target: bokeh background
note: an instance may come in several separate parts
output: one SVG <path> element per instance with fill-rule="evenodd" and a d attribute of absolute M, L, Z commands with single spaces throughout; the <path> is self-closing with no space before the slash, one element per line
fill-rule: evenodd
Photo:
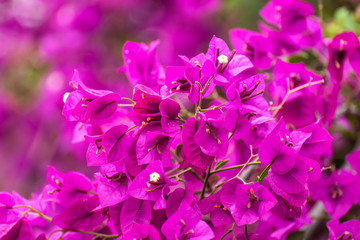
<path fill-rule="evenodd" d="M 207 49 L 207 45 L 213 34 L 228 41 L 228 31 L 233 28 L 247 28 L 256 31 L 260 18 L 257 12 L 266 4 L 266 0 L 123 0 L 71 0 L 0 0 L 0 191 L 16 191 L 28 198 L 32 192 L 39 191 L 44 183 L 48 164 L 53 165 L 61 171 L 81 171 L 91 177 L 93 169 L 87 167 L 85 157 L 87 147 L 85 143 L 73 143 L 72 134 L 74 126 L 61 115 L 63 94 L 71 89 L 68 83 L 72 76 L 74 69 L 78 69 L 82 80 L 91 88 L 108 89 L 119 92 L 125 96 L 131 96 L 131 90 L 124 75 L 117 71 L 122 64 L 122 47 L 126 40 L 147 43 L 156 39 L 160 40 L 158 52 L 162 66 L 181 64 L 177 55 L 185 55 L 191 57 Z M 320 2 L 323 7 L 322 15 L 324 26 L 324 36 L 330 37 L 345 30 L 352 30 L 359 35 L 360 9 L 360 0 L 324 0 Z M 319 15 L 319 1 L 311 1 Z"/>

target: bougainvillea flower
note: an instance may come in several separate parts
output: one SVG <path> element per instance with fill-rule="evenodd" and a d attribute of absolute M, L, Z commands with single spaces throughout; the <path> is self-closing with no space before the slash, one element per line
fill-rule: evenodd
<path fill-rule="evenodd" d="M 286 122 L 290 124 L 296 128 L 300 128 L 310 124 L 317 120 L 317 107 L 314 103 L 317 99 L 316 95 L 312 95 L 308 96 L 302 95 L 293 100 L 286 103 L 279 112 L 278 115 L 283 117 Z"/>
<path fill-rule="evenodd" d="M 169 217 L 175 213 L 178 209 L 180 205 L 183 201 L 187 202 L 191 207 L 193 207 L 197 205 L 196 201 L 194 197 L 194 190 L 192 185 L 191 182 L 187 182 L 186 184 L 185 182 L 185 189 L 181 188 L 178 188 L 174 191 L 168 194 L 166 210 L 166 216 Z"/>
<path fill-rule="evenodd" d="M 161 160 L 165 167 L 172 165 L 170 158 L 170 147 L 173 139 L 171 135 L 170 136 L 161 132 L 146 131 L 139 136 L 136 145 L 136 153 L 137 161 L 139 165 L 148 164 L 157 160 Z"/>
<path fill-rule="evenodd" d="M 120 215 L 120 227 L 122 232 L 125 233 L 132 230 L 136 225 L 134 224 L 150 224 L 151 216 L 151 203 L 150 201 L 146 201 L 133 198 L 129 198 L 129 199 L 125 201 L 122 207 Z"/>
<path fill-rule="evenodd" d="M 290 36 L 292 40 L 298 44 L 301 48 L 302 49 L 314 48 L 319 50 L 322 49 L 322 39 L 323 41 L 322 27 L 318 19 L 314 18 L 308 18 L 306 19 L 307 23 L 307 29 L 304 31 L 297 34 L 293 35 Z"/>
<path fill-rule="evenodd" d="M 251 118 L 250 116 L 251 116 L 253 112 L 247 112 L 244 114 L 246 117 L 250 117 L 251 128 L 246 132 L 244 138 L 244 142 L 248 144 L 253 146 L 253 148 L 259 148 L 263 140 L 268 134 L 275 126 L 276 125 L 276 121 L 272 118 L 268 116 L 261 116 L 260 114 L 256 117 Z"/>
<path fill-rule="evenodd" d="M 239 29 L 234 29 L 229 31 L 230 37 L 230 41 L 232 45 L 237 52 L 243 54 L 249 58 L 256 68 L 266 69 L 271 66 L 273 60 L 270 55 L 272 46 L 270 41 L 264 36 L 262 34 L 245 29 Z"/>
<path fill-rule="evenodd" d="M 32 230 L 31 225 L 28 220 L 24 217 L 10 225 L 0 225 L 0 239 L 3 240 L 24 240 L 33 239 L 33 234 Z"/>
<path fill-rule="evenodd" d="M 240 77 L 242 79 L 241 73 L 248 69 L 252 69 L 253 65 L 249 59 L 245 56 L 240 54 L 236 54 L 236 50 L 230 51 L 230 50 L 224 40 L 220 39 L 215 36 L 214 35 L 209 44 L 209 48 L 205 56 L 213 62 L 216 68 L 216 73 L 214 77 L 214 82 L 218 85 L 227 85 Z"/>
<path fill-rule="evenodd" d="M 179 123 L 178 116 L 180 112 L 180 105 L 175 101 L 169 98 L 165 99 L 160 103 L 159 108 L 161 115 L 161 125 L 162 129 L 166 132 L 178 132 L 180 129 Z"/>
<path fill-rule="evenodd" d="M 212 61 L 208 60 L 203 56 L 200 60 L 196 57 L 189 59 L 183 56 L 181 56 L 186 66 L 180 66 L 168 67 L 166 71 L 166 76 L 165 83 L 167 87 L 170 94 L 178 92 L 183 93 L 187 93 L 190 101 L 194 103 L 198 101 L 200 97 L 200 88 L 199 83 L 203 87 L 209 82 L 208 86 L 203 93 L 203 99 L 211 93 L 215 86 L 211 77 L 216 73 L 216 69 Z"/>
<path fill-rule="evenodd" d="M 221 201 L 221 196 L 222 192 L 227 191 L 227 189 L 235 188 L 239 184 L 239 180 L 232 180 L 224 185 L 221 189 L 221 190 L 199 201 L 199 205 L 201 212 L 205 215 L 210 214 L 210 219 L 214 226 L 218 226 L 223 225 L 230 224 L 235 221 L 234 220 L 229 210 L 225 207 Z"/>
<path fill-rule="evenodd" d="M 360 148 L 357 149 L 346 156 L 346 160 L 354 170 L 358 173 L 360 173 Z"/>
<path fill-rule="evenodd" d="M 266 165 L 273 164 L 279 173 L 284 173 L 290 170 L 295 165 L 296 159 L 296 151 L 292 147 L 292 143 L 287 136 L 287 133 L 284 121 L 281 119 L 275 127 L 265 138 L 263 142 L 259 148 L 259 158 L 262 164 Z"/>
<path fill-rule="evenodd" d="M 134 239 L 146 239 L 157 240 L 161 240 L 160 234 L 153 225 L 149 224 L 139 224 L 135 222 L 134 221 L 133 227 L 128 231 L 121 235 L 119 239 L 121 240 Z"/>
<path fill-rule="evenodd" d="M 178 92 L 181 93 L 189 93 L 191 92 L 193 87 L 192 83 L 188 81 L 185 77 L 184 73 L 185 73 L 186 66 L 171 66 L 166 68 L 166 74 L 165 83 L 167 87 L 170 94 Z"/>
<path fill-rule="evenodd" d="M 273 76 L 274 84 L 276 84 L 276 88 L 277 94 L 280 99 L 283 99 L 287 92 L 288 84 L 290 89 L 292 89 L 310 82 L 314 82 L 322 80 L 322 77 L 311 72 L 305 69 L 305 64 L 301 63 L 297 63 L 291 64 L 278 59 L 274 67 Z M 317 85 L 310 86 L 300 91 L 295 92 L 289 96 L 288 101 L 292 100 L 301 95 L 305 94 L 309 94 L 313 93 L 319 89 L 320 85 L 316 84 Z"/>
<path fill-rule="evenodd" d="M 171 181 L 164 172 L 161 161 L 156 161 L 151 163 L 134 178 L 132 183 L 129 187 L 128 194 L 135 198 L 139 199 L 146 200 L 156 201 L 157 208 L 165 208 L 165 199 L 164 192 L 167 191 L 167 188 L 172 185 L 176 185 L 176 182 Z"/>
<path fill-rule="evenodd" d="M 268 175 L 268 180 L 271 187 L 275 193 L 281 196 L 288 201 L 290 205 L 295 206 L 300 206 L 304 204 L 306 199 L 308 195 L 308 191 L 306 185 L 308 177 L 308 171 L 309 169 L 306 163 L 302 162 L 300 158 L 297 158 L 295 164 L 292 169 L 285 173 L 281 174 L 277 173 L 272 169 L 269 170 Z"/>
<path fill-rule="evenodd" d="M 64 104 L 63 114 L 67 119 L 72 121 L 76 120 L 85 123 L 95 123 L 100 122 L 111 116 L 115 112 L 118 107 L 118 102 L 121 98 L 119 94 L 110 91 L 100 90 L 96 90 L 86 87 L 79 78 L 79 74 L 76 70 L 70 84 L 77 90 L 70 93 L 66 93 L 64 96 Z"/>
<path fill-rule="evenodd" d="M 180 205 L 178 210 L 162 225 L 161 229 L 162 233 L 167 237 L 165 238 L 170 240 L 183 239 L 212 239 L 214 236 L 214 234 L 210 227 L 205 222 L 201 220 L 201 214 L 198 210 L 191 207 L 188 203 L 184 201 Z"/>
<path fill-rule="evenodd" d="M 329 57 L 328 71 L 333 78 L 338 81 L 342 81 L 343 77 L 345 61 L 351 58 L 351 62 L 355 71 L 358 73 L 359 62 L 360 57 L 358 48 L 360 43 L 356 35 L 352 32 L 345 32 L 339 34 L 335 36 L 331 43 L 328 47 Z"/>
<path fill-rule="evenodd" d="M 356 239 L 360 239 L 360 221 L 358 220 L 350 220 L 339 224 L 338 220 L 332 220 L 327 223 L 327 226 L 329 230 L 329 240 L 337 240 Z"/>
<path fill-rule="evenodd" d="M 149 44 L 128 42 L 123 47 L 124 66 L 120 69 L 132 88 L 132 99 L 120 96 L 130 95 L 122 81 L 112 82 L 116 91 L 97 90 L 86 86 L 80 79 L 76 70 L 71 82 L 74 92 L 64 94 L 64 114 L 67 120 L 77 122 L 71 139 L 78 154 L 87 143 L 87 163 L 95 174 L 91 180 L 77 172 L 62 173 L 49 166 L 48 183 L 39 194 L 33 193 L 30 201 L 15 193 L 0 193 L 0 239 L 38 239 L 55 238 L 90 240 L 94 238 L 115 239 L 198 239 L 285 239 L 294 231 L 307 231 L 305 237 L 314 238 L 312 229 L 304 224 L 316 224 L 312 217 L 323 218 L 321 201 L 331 218 L 353 217 L 353 213 L 343 214 L 360 200 L 356 185 L 360 177 L 357 151 L 346 158 L 352 167 L 351 172 L 336 172 L 347 168 L 338 156 L 354 144 L 357 117 L 353 107 L 359 96 L 358 82 L 351 70 L 360 75 L 360 44 L 353 33 L 343 33 L 332 39 L 322 39 L 322 25 L 309 4 L 300 0 L 270 0 L 261 13 L 268 23 L 259 23 L 260 33 L 239 29 L 233 29 L 229 35 L 235 51 L 223 40 L 213 35 L 206 51 L 197 55 L 190 51 L 200 46 L 195 42 L 211 36 L 204 29 L 216 27 L 203 12 L 214 12 L 219 0 L 200 1 L 194 0 L 155 1 L 139 0 L 110 0 L 87 4 L 56 1 L 50 3 L 17 1 L 16 12 L 10 0 L 0 4 L 0 9 L 10 9 L 0 21 L 0 38 L 5 36 L 4 46 L 0 46 L 0 62 L 6 67 L 14 63 L 18 73 L 4 72 L 5 81 L 28 75 L 31 83 L 46 70 L 39 94 L 31 91 L 20 98 L 12 90 L 18 84 L 4 84 L 0 90 L 0 133 L 30 147 L 27 153 L 7 154 L 17 148 L 12 141 L 0 141 L 0 158 L 17 160 L 20 165 L 19 171 L 9 172 L 4 168 L 5 175 L 19 181 L 25 176 L 28 165 L 27 156 L 40 161 L 42 155 L 53 156 L 55 161 L 69 154 L 48 146 L 53 143 L 70 142 L 70 131 L 64 131 L 64 137 L 54 138 L 51 124 L 55 111 L 53 106 L 74 64 L 73 59 L 81 60 L 79 66 L 88 85 L 106 86 L 106 82 L 88 82 L 112 71 L 100 67 L 102 62 L 111 63 L 114 59 L 110 53 L 104 58 L 97 58 L 110 45 L 92 47 L 92 41 L 103 42 L 97 37 L 88 38 L 86 32 L 106 33 L 114 28 L 97 29 L 115 16 L 131 16 L 127 29 L 139 29 L 138 23 L 150 22 L 145 34 L 158 34 L 158 26 L 163 28 L 160 34 L 165 46 L 156 41 Z M 27 63 L 28 54 L 33 54 L 37 48 L 25 45 L 26 52 L 18 58 L 7 61 L 8 53 L 23 51 L 22 46 L 14 47 L 11 36 L 13 26 L 18 38 L 28 44 L 28 32 L 36 31 L 36 39 L 45 45 L 40 47 L 46 61 Z M 11 117 L 12 113 L 43 116 L 44 124 L 52 131 L 43 131 L 32 117 L 24 130 L 21 123 L 15 129 L 20 137 L 14 136 L 8 122 L 19 122 Z M 167 67 L 165 76 L 156 53 L 158 47 L 162 47 L 161 60 L 172 61 L 171 53 L 175 50 L 190 57 L 180 56 L 181 66 Z M 346 230 L 332 224 L 328 226 L 335 238 L 356 238 L 355 225 L 344 223 Z M 330 128 L 337 140 L 332 150 L 332 138 L 323 125 L 329 128 L 333 117 L 337 126 Z M 29 19 L 29 6 L 40 9 L 38 19 Z M 329 177 L 319 179 L 321 174 L 330 176 L 333 163 L 339 169 Z M 334 71 L 345 76 L 344 82 L 334 77 Z M 64 51 L 65 46 L 77 51 L 74 56 Z M 30 101 L 35 95 L 42 108 L 37 107 Z M 344 134 L 338 127 L 345 127 L 350 137 L 341 138 Z M 149 16 L 142 11 L 149 7 L 154 10 Z M 328 62 L 333 69 L 330 75 L 324 63 Z M 19 107 L 24 99 L 30 105 L 25 108 Z M 199 27 L 198 18 L 206 21 Z M 49 137 L 50 141 L 43 141 L 43 136 Z M 102 18 L 102 12 L 111 18 Z M 349 92 L 349 98 L 342 95 Z"/>
<path fill-rule="evenodd" d="M 61 202 L 62 203 L 68 205 L 80 199 L 85 198 L 88 196 L 88 192 L 92 189 L 92 184 L 91 180 L 84 175 L 80 173 L 76 172 L 69 172 L 64 175 L 63 183 L 62 181 L 61 186 L 58 197 Z"/>
<path fill-rule="evenodd" d="M 224 119 L 226 123 L 226 128 L 228 132 L 232 133 L 232 138 L 238 140 L 245 137 L 246 135 L 249 131 L 251 127 L 251 125 L 247 117 L 243 116 L 239 110 L 237 109 L 229 109 L 226 114 L 225 119 Z"/>
<path fill-rule="evenodd" d="M 137 85 L 135 89 L 133 98 L 136 103 L 135 104 L 133 110 L 134 119 L 135 124 L 144 126 L 150 123 L 155 123 L 160 122 L 161 126 L 165 132 L 174 132 L 179 131 L 178 116 L 180 112 L 180 107 L 178 103 L 170 98 L 161 99 L 163 98 L 157 94 L 149 89 L 145 86 L 141 85 Z"/>
<path fill-rule="evenodd" d="M 110 162 L 114 162 L 122 159 L 127 155 L 129 146 L 132 144 L 132 139 L 127 133 L 128 127 L 125 125 L 120 125 L 114 127 L 109 130 L 103 135 L 102 142 L 102 146 L 106 154 L 109 163 Z"/>
<path fill-rule="evenodd" d="M 150 88 L 142 84 L 138 84 L 134 86 L 133 91 L 133 99 L 135 102 L 145 98 L 148 97 L 159 96 L 159 94 Z"/>
<path fill-rule="evenodd" d="M 263 94 L 265 87 L 264 79 L 266 78 L 266 75 L 262 74 L 257 74 L 255 75 L 251 74 L 252 76 L 248 78 L 241 80 L 235 81 L 227 88 L 226 93 L 226 97 L 231 101 L 235 101 L 237 100 L 242 103 L 245 103 L 254 98 L 261 98 Z"/>
<path fill-rule="evenodd" d="M 349 60 L 351 66 L 354 72 L 359 79 L 360 77 L 360 51 L 359 47 L 358 47 L 351 56 Z"/>
<path fill-rule="evenodd" d="M 276 205 L 276 200 L 274 196 L 264 187 L 257 182 L 250 184 L 239 184 L 231 190 L 222 192 L 220 199 L 223 205 L 229 210 L 235 221 L 237 225 L 251 224 L 255 222 L 263 215 Z"/>
<path fill-rule="evenodd" d="M 329 178 L 321 178 L 316 182 L 313 183 L 309 186 L 312 199 L 315 200 L 321 200 L 323 203 L 328 214 L 333 218 L 338 219 L 344 215 L 357 200 L 358 194 L 356 190 L 356 182 L 358 178 L 356 176 L 345 170 L 340 171 L 339 173 L 336 169 Z"/>
<path fill-rule="evenodd" d="M 292 39 L 290 35 L 286 35 L 288 34 L 281 32 L 273 31 L 266 29 L 268 30 L 262 30 L 263 32 L 268 31 L 267 34 L 268 34 L 268 38 L 272 47 L 271 49 L 271 53 L 275 56 L 277 57 L 287 55 L 293 54 L 299 51 L 300 50 L 300 46 Z"/>
<path fill-rule="evenodd" d="M 157 48 L 159 44 L 159 40 L 151 42 L 148 46 L 144 43 L 137 43 L 128 41 L 124 44 L 123 49 L 124 66 L 118 70 L 124 71 L 128 79 L 133 87 L 137 84 L 142 84 L 147 86 L 154 90 L 158 90 L 160 84 L 161 86 L 164 76 L 164 71 L 162 67 L 159 62 L 156 52 Z"/>
<path fill-rule="evenodd" d="M 53 167 L 52 166 L 48 166 L 47 178 L 48 182 L 52 187 L 57 188 L 61 187 L 63 180 L 65 174 L 58 171 Z"/>
<path fill-rule="evenodd" d="M 211 80 L 212 76 L 215 74 L 216 70 L 213 64 L 210 60 L 205 60 L 203 64 L 200 67 L 196 66 L 192 66 L 185 69 L 184 73 L 185 77 L 192 85 L 188 96 L 190 101 L 194 103 L 200 100 L 200 86 L 196 82 L 200 83 L 200 84 L 203 89 L 206 85 L 208 81 L 210 81 L 207 88 L 205 90 L 203 94 L 203 99 L 211 93 L 215 86 L 213 82 L 213 80 Z"/>
<path fill-rule="evenodd" d="M 47 240 L 46 234 L 44 233 L 40 234 L 39 236 L 37 236 L 36 240 Z"/>
<path fill-rule="evenodd" d="M 98 194 L 100 203 L 102 207 L 111 206 L 121 202 L 128 198 L 127 191 L 128 188 L 131 183 L 129 176 L 127 175 L 125 167 L 121 163 L 117 162 L 118 163 L 113 163 L 105 164 L 101 166 L 101 172 L 95 174 L 95 178 L 97 179 L 96 184 L 96 191 Z"/>
<path fill-rule="evenodd" d="M 88 166 L 99 166 L 103 164 L 107 163 L 107 159 L 106 154 L 101 144 L 102 139 L 100 139 L 94 143 L 89 143 L 89 144 L 86 155 L 87 163 Z"/>
<path fill-rule="evenodd" d="M 0 195 L 0 224 L 9 224 L 14 222 L 18 219 L 18 215 L 15 211 L 11 209 L 15 204 L 15 201 L 11 194 L 10 194 L 6 192 L 1 192 Z"/>
<path fill-rule="evenodd" d="M 274 78 L 269 87 L 273 93 L 272 96 L 273 102 L 279 104 L 287 95 L 286 101 L 278 113 L 279 116 L 283 116 L 286 122 L 292 124 L 296 127 L 301 127 L 313 123 L 316 119 L 317 105 L 311 102 L 317 101 L 317 93 L 321 86 L 320 84 L 314 84 L 300 90 L 294 91 L 293 89 L 303 86 L 312 82 L 320 83 L 323 78 L 305 69 L 305 65 L 301 63 L 291 64 L 278 60 L 275 65 L 274 70 Z M 290 89 L 294 92 L 287 96 Z"/>
<path fill-rule="evenodd" d="M 213 119 L 206 119 L 199 118 L 196 124 L 197 125 L 197 129 L 196 133 L 194 137 L 195 142 L 200 146 L 202 152 L 209 156 L 220 157 L 225 156 L 227 152 L 228 146 L 228 132 L 222 125 L 222 121 L 217 120 Z"/>
<path fill-rule="evenodd" d="M 314 10 L 311 4 L 303 1 L 293 0 L 273 0 L 268 2 L 264 8 L 260 11 L 260 15 L 268 22 L 280 28 L 284 32 L 292 34 L 305 31 L 307 28 L 307 17 L 313 14 Z"/>
<path fill-rule="evenodd" d="M 290 133 L 290 137 L 296 141 L 296 137 L 297 133 L 300 133 L 301 137 L 304 140 L 301 146 L 299 153 L 300 154 L 311 159 L 318 160 L 321 155 L 328 153 L 331 149 L 333 139 L 329 133 L 321 125 L 321 120 L 299 129 Z"/>
<path fill-rule="evenodd" d="M 303 201 L 297 206 L 296 207 L 289 204 L 285 199 L 278 195 L 274 194 L 275 198 L 276 196 L 277 203 L 272 210 L 271 210 L 274 215 L 279 217 L 280 218 L 286 219 L 299 218 L 301 215 L 302 211 L 302 207 L 304 203 L 304 201 Z"/>
<path fill-rule="evenodd" d="M 214 160 L 214 157 L 206 154 L 202 151 L 200 146 L 198 144 L 195 139 L 195 135 L 197 134 L 197 122 L 195 118 L 188 118 L 183 126 L 182 136 L 183 142 L 183 149 L 185 156 L 184 163 L 183 161 L 182 167 L 190 166 L 194 166 L 203 171 L 207 171 L 205 170 L 211 165 Z M 215 144 L 218 144 L 217 140 Z M 214 142 L 214 140 L 211 141 Z"/>
<path fill-rule="evenodd" d="M 301 228 L 306 224 L 311 224 L 311 218 L 304 214 L 299 218 L 294 218 L 290 219 L 284 218 L 279 218 L 270 212 L 267 214 L 265 214 L 257 226 L 257 230 L 256 232 L 261 234 L 264 239 L 285 239 L 290 233 L 298 231 Z"/>
<path fill-rule="evenodd" d="M 97 211 L 92 211 L 99 205 L 99 201 L 96 195 L 79 200 L 75 202 L 67 208 L 64 212 L 60 214 L 55 216 L 52 221 L 56 225 L 64 229 L 70 229 L 68 230 L 74 229 L 86 231 L 93 231 L 99 227 L 105 220 L 105 216 L 101 214 L 101 213 Z"/>
<path fill-rule="evenodd" d="M 50 166 L 48 170 L 48 181 L 50 184 L 52 190 L 48 193 L 55 194 L 56 192 L 56 199 L 63 204 L 67 206 L 80 199 L 87 198 L 89 192 L 92 188 L 92 181 L 83 174 L 76 172 L 69 172 L 65 174 L 59 172 L 54 168 Z"/>
<path fill-rule="evenodd" d="M 147 96 L 137 101 L 133 109 L 134 115 L 134 120 L 135 124 L 139 125 L 151 122 L 152 121 L 160 121 L 161 116 L 159 106 L 162 101 L 161 97 L 157 95 L 153 95 L 155 96 Z"/>

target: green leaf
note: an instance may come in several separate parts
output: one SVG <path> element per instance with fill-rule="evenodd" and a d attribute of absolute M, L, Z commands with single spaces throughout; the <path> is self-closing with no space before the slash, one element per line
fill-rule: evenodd
<path fill-rule="evenodd" d="M 334 14 L 334 20 L 330 22 L 325 25 L 325 35 L 328 37 L 333 37 L 338 34 L 345 31 L 352 31 L 356 34 L 359 34 L 359 23 L 354 13 L 345 7 L 340 7 L 342 8 L 338 8 Z"/>
<path fill-rule="evenodd" d="M 180 152 L 182 147 L 182 143 L 178 145 L 177 146 L 175 152 L 177 156 L 180 156 Z"/>
<path fill-rule="evenodd" d="M 214 170 L 216 170 L 224 166 L 229 160 L 229 159 L 221 161 L 220 161 L 217 163 L 216 164 L 214 168 Z"/>
<path fill-rule="evenodd" d="M 286 240 L 301 240 L 305 239 L 305 232 L 303 231 L 299 231 L 291 233 L 286 237 Z"/>
<path fill-rule="evenodd" d="M 210 185 L 214 185 L 213 184 L 217 179 L 218 181 L 219 175 L 215 175 L 211 177 L 210 181 Z"/>
<path fill-rule="evenodd" d="M 259 175 L 258 178 L 259 178 L 258 181 L 261 185 L 263 180 L 268 174 L 269 169 L 270 171 L 270 167 L 269 166 L 267 167 L 263 170 L 261 172 L 261 178 Z M 264 173 L 262 172 L 265 171 Z"/>

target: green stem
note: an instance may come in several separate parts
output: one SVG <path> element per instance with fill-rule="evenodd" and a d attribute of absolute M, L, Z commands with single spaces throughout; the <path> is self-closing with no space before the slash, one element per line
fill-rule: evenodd
<path fill-rule="evenodd" d="M 174 175 L 168 177 L 170 178 L 168 179 L 177 178 L 181 175 L 183 175 L 183 174 L 192 170 L 192 168 L 186 168 L 186 169 Z"/>
<path fill-rule="evenodd" d="M 180 164 L 184 161 L 182 159 L 178 157 L 176 153 L 171 149 L 170 148 L 170 152 L 171 154 L 178 163 L 179 164 Z"/>
<path fill-rule="evenodd" d="M 134 106 L 135 104 L 135 103 L 132 99 L 125 97 L 121 97 L 121 100 L 125 100 L 130 101 Z"/>
<path fill-rule="evenodd" d="M 319 2 L 318 6 L 319 10 L 320 23 L 323 29 L 324 26 L 323 25 L 323 2 L 322 0 L 318 0 Z"/>
<path fill-rule="evenodd" d="M 250 162 L 254 156 L 256 156 L 258 155 L 251 155 L 250 157 L 244 165 L 240 170 L 237 175 L 238 178 L 239 176 L 240 178 L 241 174 L 245 168 L 246 167 L 250 165 Z M 255 162 L 259 164 L 261 163 L 259 162 L 258 161 L 258 157 L 257 158 L 254 162 L 251 163 L 255 163 Z M 251 147 L 251 151 L 252 153 L 252 149 Z"/>
<path fill-rule="evenodd" d="M 209 178 L 211 174 L 210 175 L 211 169 L 211 165 L 210 165 L 206 174 L 202 190 L 200 197 L 200 200 L 204 198 L 205 192 L 208 182 Z"/>
<path fill-rule="evenodd" d="M 118 104 L 118 107 L 134 107 L 134 104 Z"/>
<path fill-rule="evenodd" d="M 210 111 L 211 110 L 215 110 L 224 106 L 226 104 L 221 104 L 221 105 L 209 108 L 205 109 L 199 109 L 200 112 Z"/>
<path fill-rule="evenodd" d="M 57 229 L 53 231 L 48 235 L 47 239 L 49 240 L 52 236 L 54 234 L 57 232 L 62 232 L 62 235 L 60 237 L 64 235 L 65 231 L 66 230 L 61 229 Z"/>
<path fill-rule="evenodd" d="M 247 224 L 245 224 L 244 227 L 244 231 L 246 239 L 247 240 L 249 240 L 248 235 L 248 231 Z"/>
<path fill-rule="evenodd" d="M 41 217 L 51 222 L 52 220 L 52 218 L 45 215 L 38 210 L 37 210 L 30 206 L 26 205 L 19 205 L 11 207 L 14 209 L 17 208 L 27 208 L 32 211 L 39 215 Z"/>
<path fill-rule="evenodd" d="M 179 168 L 175 168 L 171 170 L 170 169 L 167 173 L 166 171 L 166 175 L 169 175 L 175 172 L 181 170 Z"/>
<path fill-rule="evenodd" d="M 195 177 L 200 181 L 203 183 L 204 183 L 204 179 L 199 175 L 192 169 L 191 168 L 190 174 L 191 172 L 194 176 Z"/>
<path fill-rule="evenodd" d="M 288 78 L 287 81 L 287 92 L 281 103 L 277 106 L 270 109 L 275 110 L 273 113 L 272 117 L 275 118 L 278 113 L 282 108 L 291 94 L 301 90 L 308 87 L 315 85 L 324 83 L 324 80 L 320 80 L 315 82 L 312 82 L 310 78 L 310 80 L 308 83 L 304 84 L 292 89 L 290 89 L 290 84 Z"/>
<path fill-rule="evenodd" d="M 229 170 L 240 168 L 251 165 L 259 165 L 262 163 L 260 162 L 251 162 L 251 163 L 235 165 L 230 167 L 218 169 L 213 171 L 210 173 L 211 175 L 217 173 Z"/>
<path fill-rule="evenodd" d="M 233 227 L 229 229 L 220 239 L 221 240 L 222 240 L 229 234 L 233 232 L 235 227 L 235 223 L 231 226 Z"/>
<path fill-rule="evenodd" d="M 73 232 L 86 234 L 91 235 L 105 239 L 116 238 L 121 237 L 118 235 L 111 235 L 99 233 L 89 231 L 73 230 L 65 230 L 68 232 Z"/>
<path fill-rule="evenodd" d="M 214 77 L 214 75 L 212 75 L 208 80 L 205 85 L 203 89 L 202 88 L 202 92 L 206 92 L 205 91 L 207 88 L 210 82 Z"/>
<path fill-rule="evenodd" d="M 53 234 L 57 232 L 62 232 L 62 235 L 57 239 L 61 239 L 61 238 L 65 233 L 70 232 L 81 233 L 95 236 L 97 238 L 108 239 L 121 237 L 118 235 L 111 235 L 100 233 L 88 231 L 76 230 L 72 230 L 58 229 L 50 233 L 47 239 L 50 239 Z"/>
<path fill-rule="evenodd" d="M 262 179 L 263 176 L 266 172 L 267 171 L 270 169 L 271 165 L 271 164 L 267 165 L 266 167 L 261 173 L 258 177 L 259 180 Z"/>

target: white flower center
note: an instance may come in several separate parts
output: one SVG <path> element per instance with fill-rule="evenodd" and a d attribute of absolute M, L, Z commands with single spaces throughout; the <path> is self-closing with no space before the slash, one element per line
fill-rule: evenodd
<path fill-rule="evenodd" d="M 228 57 L 224 55 L 221 55 L 217 57 L 217 59 L 220 64 L 227 63 L 228 63 Z"/>
<path fill-rule="evenodd" d="M 156 182 L 160 179 L 160 175 L 156 172 L 154 172 L 149 175 L 150 177 L 150 182 Z"/>
<path fill-rule="evenodd" d="M 66 103 L 66 101 L 70 94 L 71 93 L 67 92 L 63 95 L 63 102 Z"/>

